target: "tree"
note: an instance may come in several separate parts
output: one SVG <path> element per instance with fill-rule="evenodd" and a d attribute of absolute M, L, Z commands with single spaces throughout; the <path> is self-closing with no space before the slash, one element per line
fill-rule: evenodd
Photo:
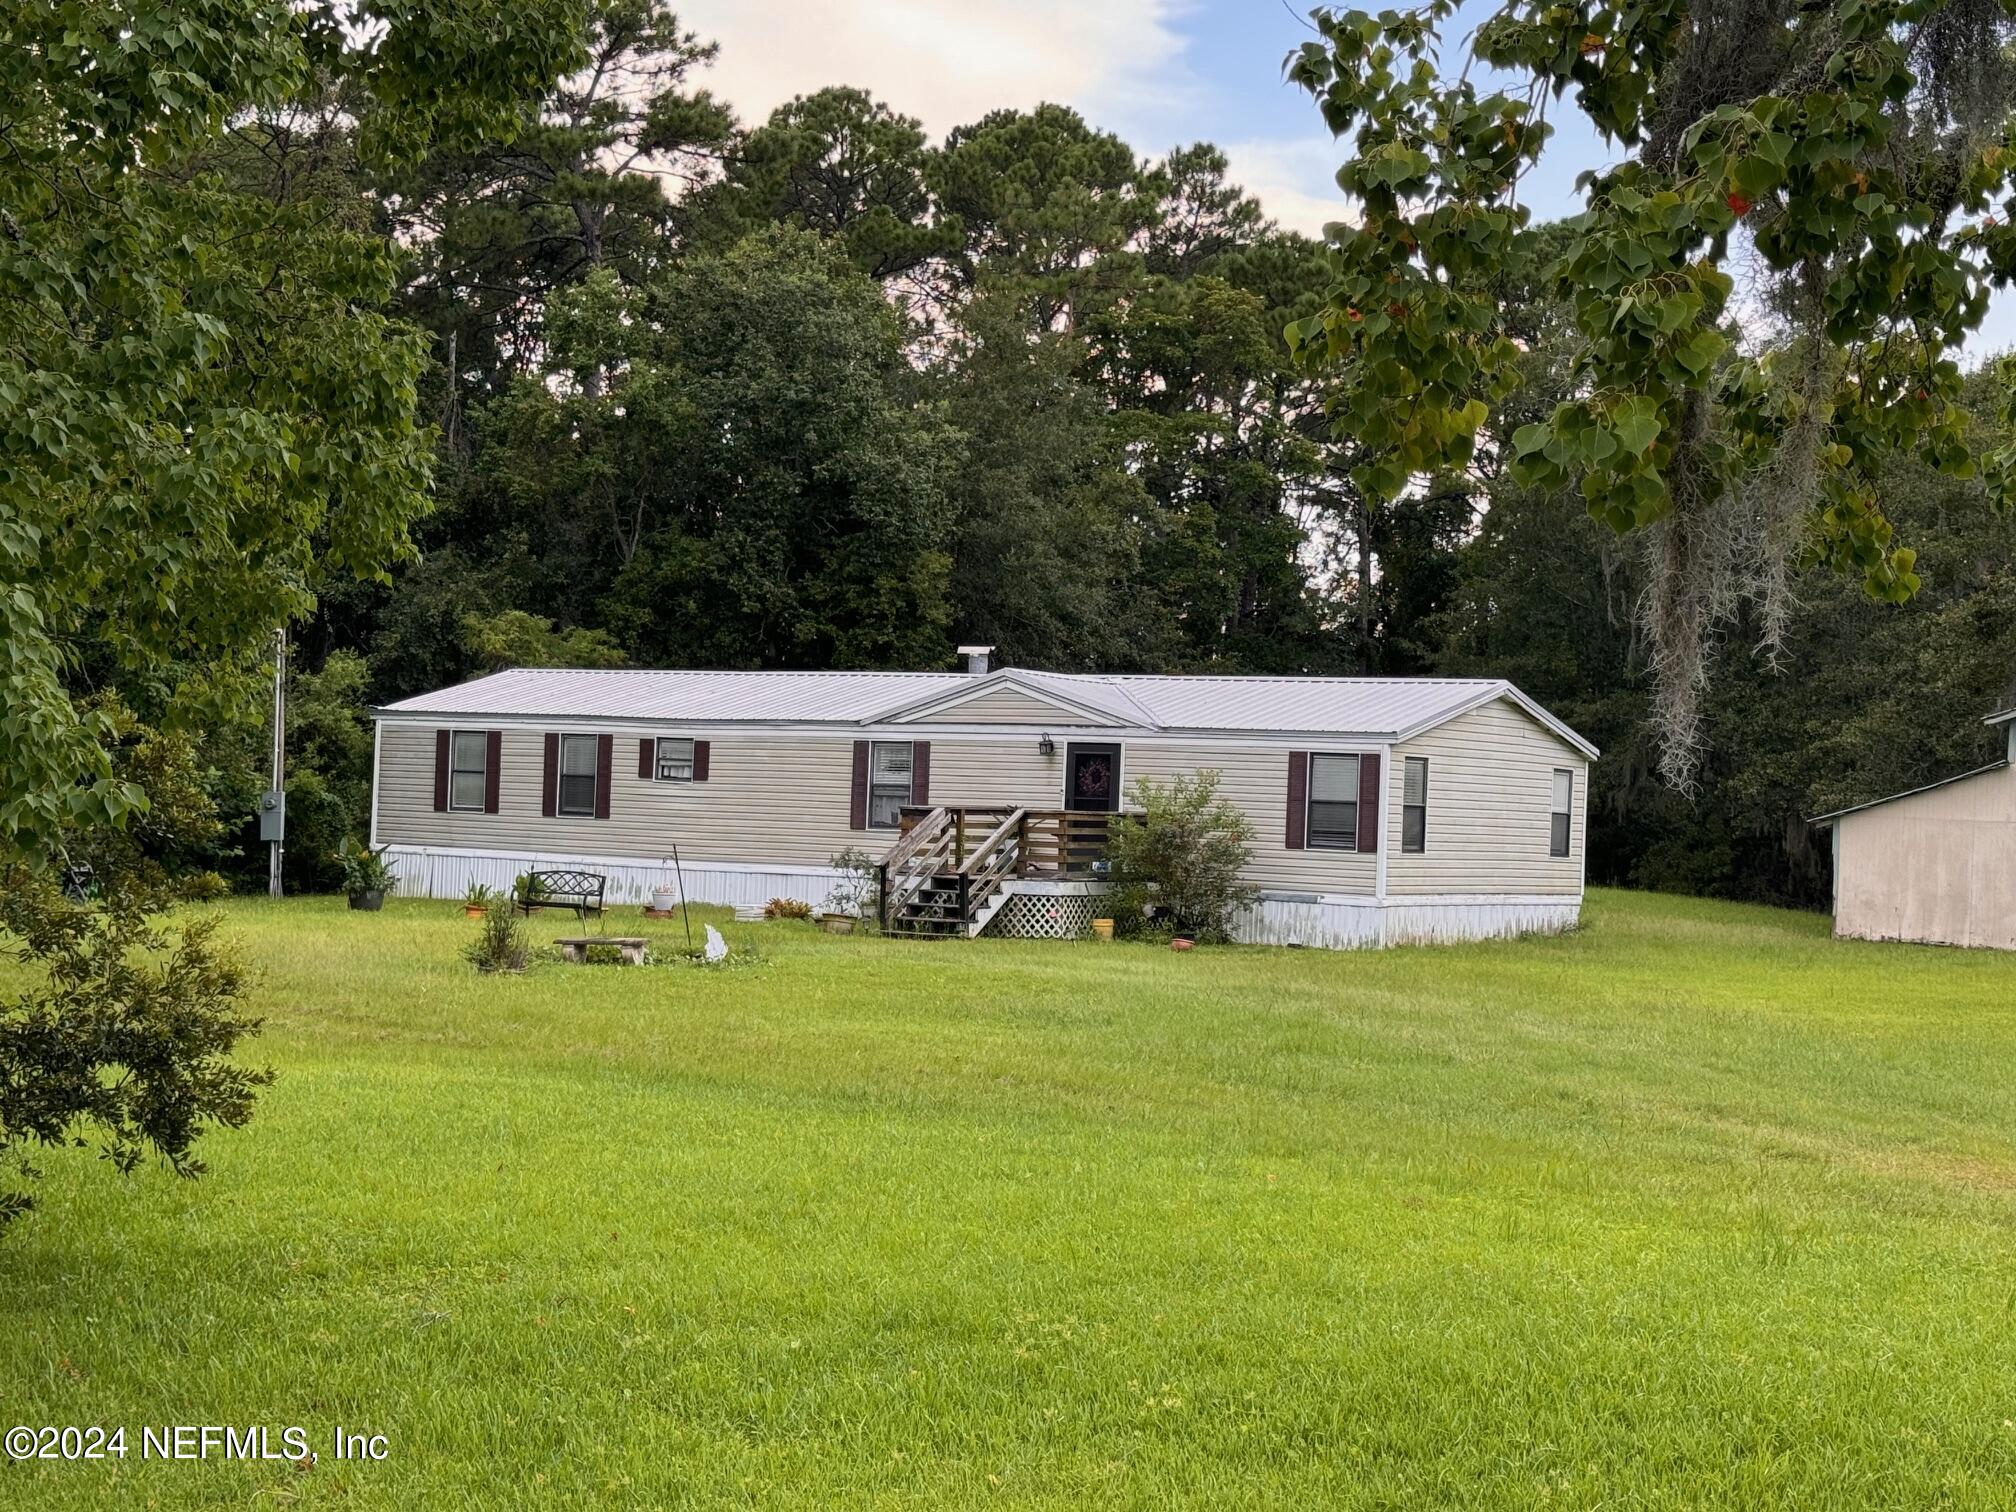
<path fill-rule="evenodd" d="M 0 684 L 7 735 L 0 764 L 0 861 L 6 925 L 39 970 L 0 1012 L 0 1161 L 95 1124 L 121 1167 L 149 1146 L 184 1173 L 201 1123 L 242 1123 L 256 1079 L 224 1059 L 252 1023 L 238 1011 L 241 978 L 204 923 L 162 924 L 155 915 L 172 890 L 120 826 L 161 826 L 170 784 L 112 701 L 83 696 L 83 668 L 103 667 L 160 713 L 162 741 L 245 714 L 248 670 L 325 574 L 381 572 L 424 506 L 429 443 L 413 412 L 420 339 L 386 315 L 396 264 L 389 244 L 355 225 L 354 207 L 324 202 L 322 179 L 286 187 L 251 166 L 274 141 L 272 115 L 305 98 L 343 93 L 358 125 L 358 151 L 381 158 L 493 131 L 573 57 L 574 11 L 552 0 L 404 4 L 389 15 L 357 4 L 227 0 L 191 10 L 107 0 L 25 0 L 0 23 L 0 480 Z M 48 864 L 53 854 L 91 863 L 105 890 L 95 907 L 66 901 Z"/>
<path fill-rule="evenodd" d="M 667 508 L 642 533 L 637 551 L 619 570 L 604 603 L 605 622 L 640 659 L 671 665 L 911 667 L 941 663 L 950 653 L 945 592 L 955 437 L 939 406 L 924 399 L 905 357 L 903 324 L 874 283 L 853 268 L 842 251 L 807 233 L 778 228 L 748 239 L 723 254 L 691 257 L 640 293 L 623 318 L 651 372 L 676 382 L 692 439 L 668 485 Z"/>
<path fill-rule="evenodd" d="M 1084 338 L 1065 332 L 1030 333 L 1019 295 L 989 288 L 958 309 L 946 359 L 931 374 L 962 441 L 950 539 L 949 617 L 961 636 L 996 646 L 1000 664 L 1089 671 L 1156 664 L 1165 633 L 1162 599 L 1145 578 L 1142 559 L 1155 506 L 1129 462 L 1126 437 L 1110 418 L 1106 393 L 1082 375 L 1092 364 Z"/>
<path fill-rule="evenodd" d="M 950 133 L 927 174 L 944 216 L 956 219 L 965 236 L 965 246 L 954 260 L 962 286 L 971 289 L 986 275 L 1015 282 L 1027 297 L 1030 323 L 1037 329 L 1071 325 L 1093 307 L 1111 300 L 1132 283 L 1140 255 L 1131 246 L 1156 216 L 1164 185 L 1118 136 L 1091 129 L 1074 110 L 1047 103 L 1033 111 L 999 110 Z"/>
<path fill-rule="evenodd" d="M 1143 575 L 1161 595 L 1173 632 L 1157 650 L 1173 668 L 1283 673 L 1337 671 L 1352 666 L 1347 632 L 1337 619 L 1344 582 L 1326 548 L 1357 540 L 1337 529 L 1339 456 L 1345 451 L 1323 424 L 1323 385 L 1293 362 L 1281 334 L 1288 321 L 1317 309 L 1326 276 L 1318 246 L 1266 223 L 1257 204 L 1225 179 L 1224 156 L 1206 144 L 1172 152 L 1155 174 L 1168 193 L 1142 239 L 1146 250 L 1139 290 L 1096 309 L 1081 325 L 1093 349 L 1086 370 L 1106 387 L 1135 465 L 1155 503 Z"/>
<path fill-rule="evenodd" d="M 1632 156 L 1584 179 L 1585 204 L 1544 275 L 1570 310 L 1578 340 L 1571 393 L 1509 437 L 1515 472 L 1536 488 L 1577 487 L 1592 516 L 1617 533 L 1645 532 L 1651 540 L 1644 610 L 1666 779 L 1688 788 L 1703 750 L 1700 720 L 1714 629 L 1747 594 L 1758 602 L 1761 643 L 1777 648 L 1790 612 L 1789 566 L 1808 559 L 1857 578 L 1875 600 L 1901 604 L 1920 588 L 1916 552 L 1897 540 L 1881 484 L 1911 454 L 1957 477 L 1978 466 L 1966 443 L 1954 350 L 1981 321 L 1989 287 L 2016 269 L 2016 232 L 1990 211 L 2011 186 L 2016 154 L 1999 145 L 2016 87 L 2007 17 L 1967 2 L 1828 0 L 1801 6 L 1661 3 L 1643 11 L 1509 4 L 1476 33 L 1476 57 L 1530 81 L 1531 91 L 1480 95 L 1465 74 L 1445 81 L 1431 57 L 1449 0 L 1412 12 L 1319 11 L 1321 37 L 1290 59 L 1291 75 L 1316 95 L 1334 133 L 1356 132 L 1338 182 L 1359 202 L 1356 221 L 1335 236 L 1336 277 L 1324 311 L 1294 324 L 1290 339 L 1336 374 L 1336 421 L 1366 449 L 1355 480 L 1375 501 L 1400 497 L 1418 477 L 1468 469 L 1493 409 L 1514 392 L 1521 356 L 1499 297 L 1504 271 L 1536 251 L 1516 189 L 1546 140 L 1536 98 L 1573 89 L 1577 108 Z M 1775 318 L 1766 340 L 1731 343 L 1731 264 L 1748 247 L 1766 271 L 1756 296 Z M 1987 459 L 1999 481 L 2011 454 Z"/>
<path fill-rule="evenodd" d="M 516 667 L 610 668 L 625 665 L 623 653 L 602 630 L 577 628 L 556 633 L 551 620 L 516 610 L 506 610 L 492 616 L 466 615 L 461 626 L 464 645 L 478 665 L 490 672 Z"/>
<path fill-rule="evenodd" d="M 799 97 L 773 111 L 766 122 L 730 147 L 721 180 L 695 199 L 694 217 L 715 220 L 709 233 L 715 245 L 726 245 L 770 222 L 798 227 L 843 243 L 853 264 L 878 282 L 896 279 L 957 249 L 961 240 L 959 223 L 939 224 L 925 174 L 929 153 L 921 124 L 852 87 L 832 87 Z"/>
<path fill-rule="evenodd" d="M 688 187 L 706 182 L 733 135 L 733 115 L 691 79 L 717 51 L 682 26 L 663 0 L 585 0 L 581 65 L 500 130 L 482 141 L 444 148 L 388 177 L 384 195 L 401 236 L 416 247 L 417 263 L 406 292 L 407 312 L 443 339 L 437 350 L 450 391 L 440 400 L 448 428 L 458 427 L 465 385 L 480 397 L 539 365 L 546 297 L 606 267 L 627 285 L 639 282 L 663 259 L 676 205 L 667 181 Z"/>

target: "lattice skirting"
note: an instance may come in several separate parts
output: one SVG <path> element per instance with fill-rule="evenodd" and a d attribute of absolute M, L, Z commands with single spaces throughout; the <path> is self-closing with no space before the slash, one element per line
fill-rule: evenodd
<path fill-rule="evenodd" d="M 1065 895 L 1046 893 L 1018 893 L 1008 898 L 983 933 L 993 937 L 1053 939 L 1077 939 L 1089 936 L 1092 918 L 1101 914 L 1104 899 L 1082 895 Z"/>

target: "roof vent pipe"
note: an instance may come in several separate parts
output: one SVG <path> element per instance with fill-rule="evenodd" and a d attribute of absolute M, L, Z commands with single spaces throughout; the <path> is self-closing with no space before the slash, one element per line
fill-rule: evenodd
<path fill-rule="evenodd" d="M 990 645 L 962 645 L 957 648 L 959 654 L 966 658 L 966 673 L 973 675 L 985 675 L 990 669 L 990 658 L 994 647 Z"/>

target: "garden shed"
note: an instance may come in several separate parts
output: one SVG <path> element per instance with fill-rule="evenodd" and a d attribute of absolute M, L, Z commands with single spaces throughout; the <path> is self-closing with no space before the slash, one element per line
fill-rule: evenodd
<path fill-rule="evenodd" d="M 2008 755 L 1992 764 L 1922 788 L 1822 816 L 1812 822 L 1833 831 L 1835 934 L 1846 937 L 1972 946 L 2016 950 L 2016 708 L 1989 716 L 1987 723 L 2007 733 Z"/>

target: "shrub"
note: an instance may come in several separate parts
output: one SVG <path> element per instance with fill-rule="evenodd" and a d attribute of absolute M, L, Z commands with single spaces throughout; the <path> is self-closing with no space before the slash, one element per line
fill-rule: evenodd
<path fill-rule="evenodd" d="M 212 901 L 227 896 L 231 889 L 225 878 L 213 869 L 187 874 L 178 880 L 177 895 L 186 900 L 196 902 Z"/>
<path fill-rule="evenodd" d="M 93 857 L 103 890 L 81 903 L 66 895 L 55 868 L 0 867 L 0 930 L 9 935 L 3 954 L 32 969 L 11 975 L 0 1004 L 0 1231 L 32 1205 L 17 1183 L 36 1176 L 32 1152 L 99 1139 L 103 1155 L 118 1171 L 131 1173 L 151 1150 L 180 1176 L 197 1176 L 205 1167 L 193 1150 L 204 1125 L 241 1128 L 251 1115 L 255 1091 L 271 1082 L 271 1071 L 242 1068 L 229 1058 L 240 1040 L 259 1031 L 260 1020 L 244 1011 L 248 974 L 211 917 L 170 917 L 183 891 L 151 865 L 124 870 L 102 852 Z"/>
<path fill-rule="evenodd" d="M 540 902 L 548 896 L 549 889 L 543 879 L 532 873 L 521 873 L 514 880 L 511 893 L 512 898 L 521 905 Z"/>
<path fill-rule="evenodd" d="M 1142 812 L 1137 824 L 1117 817 L 1110 831 L 1107 852 L 1116 930 L 1133 934 L 1146 928 L 1151 907 L 1157 920 L 1204 941 L 1227 941 L 1237 915 L 1252 904 L 1257 890 L 1238 880 L 1250 858 L 1251 824 L 1242 809 L 1218 796 L 1219 773 L 1207 769 L 1191 777 L 1176 776 L 1167 786 L 1139 778 L 1131 787 L 1132 800 Z"/>
<path fill-rule="evenodd" d="M 813 910 L 810 904 L 795 899 L 785 898 L 773 898 L 765 904 L 764 915 L 766 919 L 782 919 L 809 920 L 812 916 Z"/>
<path fill-rule="evenodd" d="M 482 972 L 523 970 L 529 958 L 530 949 L 525 928 L 507 900 L 499 898 L 490 902 L 475 940 L 465 949 L 464 956 Z"/>

